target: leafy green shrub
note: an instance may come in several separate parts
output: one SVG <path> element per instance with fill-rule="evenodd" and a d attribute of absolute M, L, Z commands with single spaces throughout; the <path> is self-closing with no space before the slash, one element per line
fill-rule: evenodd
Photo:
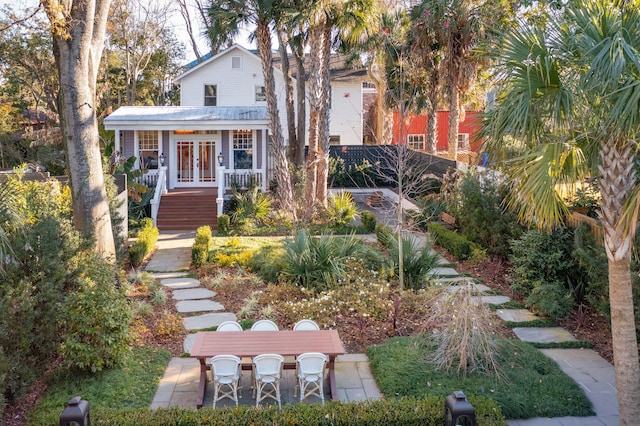
<path fill-rule="evenodd" d="M 427 283 L 427 277 L 430 270 L 437 266 L 440 258 L 437 253 L 432 252 L 430 243 L 425 243 L 421 248 L 419 242 L 410 236 L 402 236 L 402 247 L 404 287 L 416 290 L 425 287 Z M 394 267 L 395 275 L 399 277 L 399 257 L 400 253 L 398 241 L 394 238 L 391 243 L 389 249 L 390 259 L 393 263 Z"/>
<path fill-rule="evenodd" d="M 526 233 L 519 239 L 512 242 L 512 252 L 511 261 L 513 278 L 510 286 L 515 290 L 522 292 L 530 306 L 540 313 L 555 318 L 561 318 L 567 315 L 577 302 L 588 302 L 605 314 L 608 310 L 608 298 L 607 263 L 604 249 L 596 243 L 585 225 L 575 229 L 561 228 L 548 233 L 533 230 Z"/>
<path fill-rule="evenodd" d="M 285 252 L 281 274 L 284 279 L 302 286 L 319 290 L 344 278 L 347 272 L 347 258 L 358 254 L 362 249 L 362 242 L 354 236 L 340 237 L 325 235 L 318 237 L 310 236 L 306 230 L 300 229 L 293 239 L 285 239 L 284 244 Z"/>
<path fill-rule="evenodd" d="M 378 243 L 387 249 L 390 248 L 392 243 L 394 239 L 394 235 L 393 231 L 390 226 L 386 225 L 387 224 L 377 223 L 375 230 Z"/>
<path fill-rule="evenodd" d="M 263 224 L 269 215 L 273 201 L 269 195 L 262 193 L 258 187 L 255 186 L 244 192 L 239 191 L 234 189 L 233 195 L 235 202 L 235 211 L 231 214 L 231 218 L 234 223 L 243 224 L 248 221 L 258 224 Z"/>
<path fill-rule="evenodd" d="M 473 169 L 463 176 L 447 203 L 448 212 L 455 217 L 458 231 L 469 240 L 486 248 L 489 254 L 496 255 L 506 258 L 509 256 L 511 248 L 510 244 L 511 240 L 519 238 L 523 231 L 515 215 L 504 208 L 503 201 L 507 192 L 506 186 L 501 184 L 489 174 L 480 175 L 477 170 Z"/>
<path fill-rule="evenodd" d="M 143 241 L 135 241 L 129 248 L 129 256 L 130 262 L 133 267 L 138 267 L 143 262 L 145 257 L 147 253 L 147 244 Z"/>
<path fill-rule="evenodd" d="M 377 222 L 376 215 L 372 212 L 368 210 L 365 210 L 360 213 L 360 217 L 363 225 L 365 229 L 369 232 L 374 232 L 376 228 Z"/>
<path fill-rule="evenodd" d="M 124 291 L 115 287 L 115 275 L 112 267 L 94 254 L 88 254 L 84 260 L 86 267 L 85 273 L 78 277 L 75 290 L 68 296 L 61 307 L 61 320 L 64 325 L 62 337 L 61 353 L 67 366 L 73 369 L 87 370 L 93 372 L 121 365 L 130 350 L 130 337 L 128 330 L 133 315 Z"/>
<path fill-rule="evenodd" d="M 351 187 L 376 187 L 376 175 L 372 164 L 364 158 L 361 163 L 348 166 L 345 165 L 345 160 L 341 158 L 329 157 L 328 185 L 332 188 Z"/>
<path fill-rule="evenodd" d="M 408 210 L 407 214 L 413 221 L 418 228 L 425 230 L 427 229 L 429 223 L 439 218 L 445 210 L 446 204 L 440 197 L 438 194 L 432 194 L 428 196 L 415 199 L 418 209 L 419 210 Z"/>
<path fill-rule="evenodd" d="M 207 262 L 209 253 L 209 246 L 207 242 L 207 244 L 201 243 L 195 243 L 192 247 L 192 251 L 191 256 L 192 264 L 194 268 L 199 268 L 203 266 Z"/>
<path fill-rule="evenodd" d="M 229 215 L 226 214 L 222 214 L 217 217 L 217 234 L 223 236 L 228 235 L 230 231 L 230 219 Z"/>
<path fill-rule="evenodd" d="M 339 191 L 331 194 L 328 200 L 327 210 L 331 222 L 337 226 L 345 226 L 355 219 L 358 213 L 358 209 L 351 193 L 347 191 Z"/>
<path fill-rule="evenodd" d="M 368 425 L 403 426 L 440 426 L 444 424 L 444 397 L 429 396 L 422 398 L 388 398 L 372 401 L 344 403 L 332 402 L 324 404 L 288 404 L 283 406 L 281 410 L 276 406 L 259 407 L 239 406 L 232 409 L 214 409 L 206 406 L 199 410 L 175 408 L 151 410 L 147 408 L 116 409 L 100 408 L 92 408 L 91 415 L 92 424 L 129 426 L 146 425 L 204 425 L 215 426 L 238 425 L 286 425 L 315 426 Z M 506 426 L 507 424 L 497 404 L 487 397 L 474 397 L 469 399 L 476 411 L 477 423 L 480 426 Z M 58 419 L 52 414 L 44 424 L 57 424 Z"/>
<path fill-rule="evenodd" d="M 463 236 L 453 231 L 447 229 L 442 225 L 435 223 L 430 223 L 427 227 L 435 242 L 460 260 L 466 260 L 472 258 L 475 253 L 481 252 L 481 247 L 468 240 Z"/>
<path fill-rule="evenodd" d="M 248 268 L 257 274 L 266 281 L 271 282 L 277 282 L 281 272 L 284 267 L 284 249 L 268 246 L 263 248 L 250 259 L 247 264 Z"/>

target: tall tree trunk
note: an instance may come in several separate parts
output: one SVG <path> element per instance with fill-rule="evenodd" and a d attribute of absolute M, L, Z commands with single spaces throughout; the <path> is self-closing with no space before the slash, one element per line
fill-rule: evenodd
<path fill-rule="evenodd" d="M 309 89 L 309 129 L 308 150 L 306 160 L 305 203 L 305 210 L 304 217 L 306 221 L 310 221 L 313 215 L 316 203 L 317 171 L 317 166 L 319 159 L 319 127 L 322 97 L 322 81 L 320 61 L 317 59 L 321 52 L 322 35 L 321 30 L 318 26 L 312 26 L 309 30 L 309 44 L 312 55 L 316 55 L 316 59 L 310 62 Z"/>
<path fill-rule="evenodd" d="M 306 81 L 305 76 L 306 72 L 304 66 L 304 51 L 302 46 L 292 46 L 292 52 L 294 52 L 294 57 L 296 65 L 296 71 L 297 75 L 296 84 L 297 91 L 296 95 L 297 99 L 297 140 L 298 146 L 296 150 L 296 157 L 294 160 L 295 165 L 300 167 L 304 164 L 306 140 Z"/>
<path fill-rule="evenodd" d="M 107 17 L 110 4 L 110 0 L 86 0 L 79 5 L 55 0 L 44 0 L 43 5 L 52 24 L 54 52 L 61 84 L 62 99 L 63 133 L 67 150 L 72 192 L 74 224 L 78 230 L 94 239 L 96 252 L 109 261 L 115 261 L 115 248 L 108 200 L 105 188 L 96 115 L 96 88 L 98 71 L 104 45 Z"/>
<path fill-rule="evenodd" d="M 298 146 L 297 139 L 295 113 L 294 94 L 293 84 L 291 75 L 289 59 L 287 51 L 288 41 L 288 36 L 285 29 L 281 27 L 277 29 L 277 33 L 279 45 L 279 51 L 281 59 L 282 70 L 285 81 L 285 97 L 288 137 L 289 141 L 288 146 L 288 157 L 290 162 L 295 162 Z"/>
<path fill-rule="evenodd" d="M 452 77 L 452 83 L 450 89 L 449 120 L 448 143 L 448 157 L 457 162 L 458 135 L 459 121 L 459 93 L 457 87 L 457 79 Z"/>
<path fill-rule="evenodd" d="M 267 106 L 270 119 L 272 152 L 274 157 L 275 167 L 275 178 L 278 188 L 278 196 L 282 209 L 289 212 L 295 220 L 296 215 L 293 197 L 293 193 L 285 146 L 284 145 L 275 91 L 275 82 L 273 64 L 271 38 L 268 22 L 259 21 L 256 28 L 258 46 L 260 53 L 263 74 L 267 101 Z"/>
<path fill-rule="evenodd" d="M 330 81 L 331 36 L 331 25 L 325 24 L 323 29 L 322 40 L 323 38 L 322 50 L 323 50 L 321 59 L 323 62 L 321 75 L 322 81 L 322 97 L 320 118 L 318 124 L 319 130 L 318 135 L 320 150 L 317 171 L 316 199 L 326 208 L 327 200 L 329 152 L 330 126 L 331 86 Z"/>
<path fill-rule="evenodd" d="M 440 95 L 439 90 L 440 85 L 439 70 L 435 69 L 430 72 L 429 86 L 427 116 L 428 120 L 427 125 L 427 151 L 431 154 L 437 154 L 437 136 L 438 114 L 438 107 Z"/>
<path fill-rule="evenodd" d="M 601 164 L 599 168 L 602 175 L 600 189 L 602 197 L 600 218 L 603 226 L 605 237 L 605 248 L 607 253 L 609 269 L 609 289 L 613 351 L 615 367 L 616 383 L 621 424 L 629 426 L 636 423 L 640 417 L 640 368 L 632 291 L 632 282 L 630 268 L 630 252 L 634 235 L 625 235 L 618 224 L 626 197 L 635 185 L 634 166 L 634 156 L 631 144 L 611 139 L 601 146 Z"/>

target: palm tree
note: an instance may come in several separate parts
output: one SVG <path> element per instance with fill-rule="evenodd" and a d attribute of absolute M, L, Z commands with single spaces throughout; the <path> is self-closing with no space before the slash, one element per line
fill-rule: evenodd
<path fill-rule="evenodd" d="M 291 179 L 279 116 L 275 86 L 270 25 L 275 21 L 279 13 L 276 3 L 270 0 L 253 0 L 249 1 L 233 0 L 212 2 L 209 13 L 211 28 L 221 32 L 215 37 L 220 37 L 223 32 L 228 35 L 237 34 L 240 24 L 251 24 L 256 26 L 255 33 L 261 60 L 268 111 L 270 119 L 271 145 L 275 166 L 275 179 L 277 184 L 280 207 L 285 211 L 289 212 L 295 219 L 295 212 Z"/>
<path fill-rule="evenodd" d="M 500 78 L 501 88 L 496 107 L 488 115 L 484 132 L 488 149 L 498 153 L 507 137 L 515 139 L 523 153 L 508 170 L 511 180 L 512 197 L 510 205 L 518 211 L 520 219 L 541 228 L 551 228 L 563 219 L 567 209 L 558 190 L 560 184 L 573 184 L 581 178 L 599 174 L 601 197 L 600 218 L 604 232 L 604 241 L 608 262 L 612 336 L 618 400 L 621 425 L 637 424 L 640 412 L 640 370 L 632 293 L 630 259 L 640 198 L 640 189 L 634 173 L 635 152 L 640 131 L 640 37 L 640 2 L 636 0 L 581 0 L 568 3 L 564 12 L 557 20 L 551 19 L 541 26 L 524 22 L 507 33 L 496 52 L 496 76 Z"/>
<path fill-rule="evenodd" d="M 374 0 L 323 0 L 314 2 L 309 10 L 304 12 L 305 19 L 308 23 L 308 38 L 311 56 L 317 60 L 311 61 L 309 73 L 309 145 L 306 163 L 306 179 L 305 195 L 308 208 L 305 217 L 309 219 L 316 200 L 326 206 L 329 146 L 330 61 L 332 42 L 332 33 L 337 30 L 337 40 L 348 40 L 357 38 L 375 27 Z"/>

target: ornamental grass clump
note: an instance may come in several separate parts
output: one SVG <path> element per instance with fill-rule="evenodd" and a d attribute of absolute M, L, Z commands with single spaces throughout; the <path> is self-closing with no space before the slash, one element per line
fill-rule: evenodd
<path fill-rule="evenodd" d="M 429 313 L 425 322 L 426 327 L 433 330 L 435 348 L 427 358 L 436 370 L 447 371 L 455 370 L 459 374 L 466 376 L 472 373 L 501 377 L 501 370 L 499 356 L 499 346 L 495 331 L 496 327 L 494 314 L 482 301 L 476 284 L 470 280 L 454 289 L 445 289 L 431 301 Z"/>

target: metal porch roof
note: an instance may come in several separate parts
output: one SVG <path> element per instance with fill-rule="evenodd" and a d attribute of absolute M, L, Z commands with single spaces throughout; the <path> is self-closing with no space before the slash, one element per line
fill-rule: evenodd
<path fill-rule="evenodd" d="M 104 119 L 105 130 L 138 130 L 142 129 L 153 130 L 189 130 L 235 128 L 241 127 L 246 129 L 263 128 L 269 126 L 269 120 L 267 108 L 263 106 L 246 107 L 242 106 L 212 107 L 164 106 L 122 106 Z"/>

